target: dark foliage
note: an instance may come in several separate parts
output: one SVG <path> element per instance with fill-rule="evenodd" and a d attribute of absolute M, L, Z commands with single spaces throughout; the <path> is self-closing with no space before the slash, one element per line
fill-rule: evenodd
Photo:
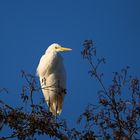
<path fill-rule="evenodd" d="M 24 83 L 21 94 L 21 107 L 13 107 L 12 105 L 8 105 L 6 102 L 1 99 L 0 102 L 0 130 L 4 131 L 4 127 L 6 126 L 11 129 L 9 136 L 1 136 L 0 140 L 4 140 L 13 138 L 17 138 L 22 140 L 31 139 L 36 139 L 36 135 L 46 135 L 54 139 L 71 140 L 94 140 L 98 139 L 109 140 L 138 140 L 140 136 L 140 85 L 138 77 L 128 76 L 129 66 L 119 72 L 114 72 L 111 85 L 106 88 L 103 82 L 103 73 L 99 69 L 100 65 L 105 64 L 105 58 L 97 58 L 96 53 L 96 49 L 93 44 L 92 40 L 85 40 L 83 45 L 84 47 L 81 53 L 83 57 L 89 63 L 90 67 L 89 73 L 91 77 L 95 78 L 101 86 L 101 88 L 98 92 L 98 104 L 96 105 L 90 104 L 80 116 L 77 120 L 77 124 L 84 123 L 82 130 L 78 130 L 75 128 L 68 128 L 66 121 L 53 116 L 45 107 L 41 99 L 40 98 L 40 103 L 36 104 L 34 103 L 34 99 L 35 93 L 40 91 L 41 89 L 38 85 L 36 77 L 32 76 L 32 75 L 22 71 L 22 76 L 25 82 Z M 0 90 L 1 94 L 8 91 L 4 88 Z M 25 104 L 29 105 L 28 111 L 25 111 Z"/>
<path fill-rule="evenodd" d="M 111 140 L 109 139 L 122 140 L 138 140 L 140 137 L 140 85 L 139 81 L 137 77 L 133 77 L 128 75 L 128 71 L 129 67 L 128 66 L 120 71 L 121 72 L 114 72 L 113 75 L 112 84 L 107 88 L 105 87 L 102 79 L 103 75 L 103 74 L 99 72 L 98 68 L 100 65 L 105 63 L 105 59 L 103 58 L 100 59 L 96 58 L 96 49 L 95 49 L 91 40 L 86 40 L 84 44 L 84 49 L 82 52 L 83 58 L 87 60 L 92 68 L 89 70 L 89 74 L 93 77 L 95 77 L 100 84 L 102 88 L 98 93 L 98 104 L 97 106 L 89 105 L 83 114 L 79 117 L 79 122 L 78 120 L 79 124 L 83 118 L 84 120 L 85 118 L 86 126 L 90 127 L 89 131 L 90 131 L 94 128 L 98 128 L 98 131 L 96 131 L 96 135 L 102 139 Z"/>

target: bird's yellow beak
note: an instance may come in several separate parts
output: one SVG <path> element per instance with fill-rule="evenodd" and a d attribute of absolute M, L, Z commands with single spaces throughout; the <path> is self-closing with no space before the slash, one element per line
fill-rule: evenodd
<path fill-rule="evenodd" d="M 60 47 L 60 49 L 59 47 L 60 51 L 69 51 L 73 49 L 69 48 Z"/>

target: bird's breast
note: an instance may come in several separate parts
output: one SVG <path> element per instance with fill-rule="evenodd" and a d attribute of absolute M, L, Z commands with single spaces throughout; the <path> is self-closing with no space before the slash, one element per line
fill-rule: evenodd
<path fill-rule="evenodd" d="M 52 59 L 50 59 L 50 61 L 48 65 L 49 65 L 47 69 L 47 72 L 45 78 L 46 76 L 46 83 L 49 85 L 53 83 L 54 84 L 60 85 L 63 89 L 64 88 L 66 87 L 66 74 L 64 66 L 62 57 L 59 55 L 55 55 L 57 56 L 52 57 Z"/>

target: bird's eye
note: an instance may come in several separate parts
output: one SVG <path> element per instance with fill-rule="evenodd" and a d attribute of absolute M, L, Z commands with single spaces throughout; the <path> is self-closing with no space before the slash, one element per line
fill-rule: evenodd
<path fill-rule="evenodd" d="M 56 49 L 58 49 L 57 45 L 55 48 Z"/>

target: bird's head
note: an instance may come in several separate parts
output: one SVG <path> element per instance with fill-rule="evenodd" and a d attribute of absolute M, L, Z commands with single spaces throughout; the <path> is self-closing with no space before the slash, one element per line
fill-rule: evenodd
<path fill-rule="evenodd" d="M 46 51 L 46 53 L 49 52 L 56 52 L 65 51 L 69 51 L 73 49 L 69 48 L 65 48 L 56 43 L 55 43 L 51 45 L 50 45 Z"/>

